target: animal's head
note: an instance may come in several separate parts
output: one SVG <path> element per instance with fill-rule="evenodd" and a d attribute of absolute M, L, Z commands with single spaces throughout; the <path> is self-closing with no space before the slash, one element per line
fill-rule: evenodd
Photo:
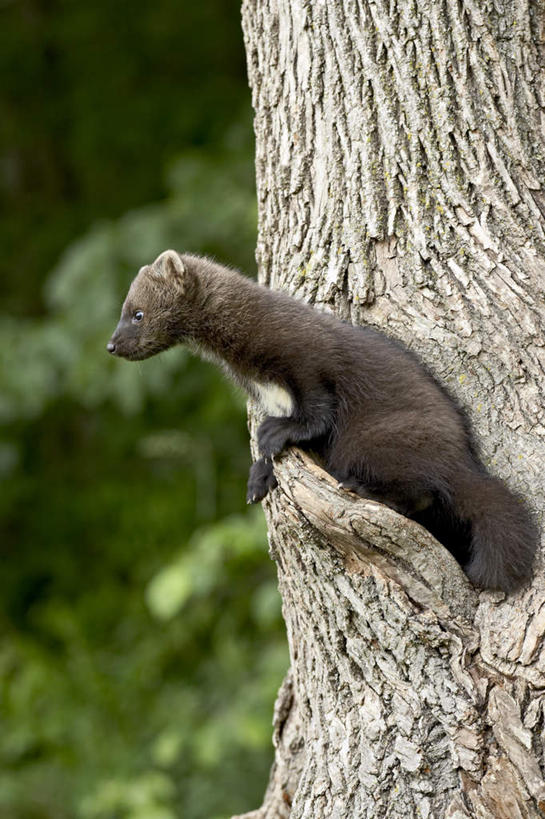
<path fill-rule="evenodd" d="M 189 334 L 190 312 L 190 298 L 194 279 L 180 255 L 172 250 L 166 250 L 152 264 L 141 268 L 131 285 L 123 305 L 120 320 L 107 346 L 108 351 L 114 355 L 131 360 L 142 360 L 154 355 L 184 340 Z"/>

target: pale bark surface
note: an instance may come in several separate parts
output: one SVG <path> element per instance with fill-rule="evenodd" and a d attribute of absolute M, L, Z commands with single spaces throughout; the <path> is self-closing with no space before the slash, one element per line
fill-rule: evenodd
<path fill-rule="evenodd" d="M 527 497 L 539 516 L 545 496 L 544 329 L 545 251 L 545 7 L 520 0 L 244 0 L 243 21 L 255 113 L 260 228 L 257 254 L 261 280 L 359 323 L 374 323 L 417 351 L 469 411 L 490 469 Z M 333 481 L 299 452 L 293 450 L 276 465 L 280 484 L 267 505 L 272 554 L 277 563 L 292 665 L 278 698 L 274 729 L 276 759 L 264 805 L 247 817 L 339 817 L 535 817 L 545 815 L 545 572 L 540 559 L 533 587 L 511 597 L 474 590 L 450 555 L 424 530 L 386 508 L 339 491 Z"/>

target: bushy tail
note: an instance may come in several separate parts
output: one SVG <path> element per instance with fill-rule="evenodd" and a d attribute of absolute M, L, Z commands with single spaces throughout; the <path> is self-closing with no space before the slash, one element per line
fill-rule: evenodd
<path fill-rule="evenodd" d="M 539 542 L 539 531 L 525 503 L 499 480 L 482 471 L 468 471 L 457 478 L 451 502 L 457 518 L 469 522 L 471 529 L 471 540 L 469 561 L 464 568 L 469 578 L 476 586 L 510 592 L 526 584 L 531 578 L 535 555 Z"/>

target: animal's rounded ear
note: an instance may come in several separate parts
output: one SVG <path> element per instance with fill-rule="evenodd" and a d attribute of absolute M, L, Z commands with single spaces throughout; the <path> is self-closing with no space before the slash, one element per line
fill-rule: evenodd
<path fill-rule="evenodd" d="M 184 290 L 187 284 L 188 276 L 188 271 L 182 260 L 181 256 L 175 250 L 166 250 L 158 256 L 151 266 L 151 273 L 154 277 L 163 279 L 173 284 L 181 290 Z"/>

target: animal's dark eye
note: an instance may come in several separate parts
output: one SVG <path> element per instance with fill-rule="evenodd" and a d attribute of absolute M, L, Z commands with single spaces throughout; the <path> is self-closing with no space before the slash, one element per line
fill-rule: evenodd
<path fill-rule="evenodd" d="M 143 311 L 139 310 L 134 313 L 132 320 L 134 324 L 141 321 L 144 315 Z"/>

